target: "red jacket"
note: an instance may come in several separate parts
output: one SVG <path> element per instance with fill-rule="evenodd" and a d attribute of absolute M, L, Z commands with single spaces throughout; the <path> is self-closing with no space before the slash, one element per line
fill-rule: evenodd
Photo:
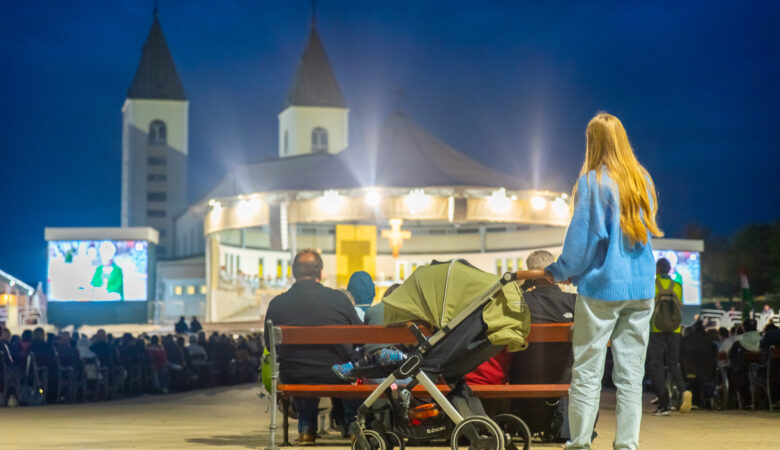
<path fill-rule="evenodd" d="M 492 358 L 484 362 L 473 371 L 465 376 L 465 379 L 468 384 L 480 385 L 503 384 L 507 384 L 507 375 L 512 358 L 506 348 Z"/>

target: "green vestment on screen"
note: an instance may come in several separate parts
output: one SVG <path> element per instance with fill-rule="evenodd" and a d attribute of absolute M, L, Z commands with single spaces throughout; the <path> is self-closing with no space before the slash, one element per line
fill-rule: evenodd
<path fill-rule="evenodd" d="M 108 277 L 106 288 L 109 293 L 119 293 L 120 299 L 124 300 L 123 283 L 123 276 L 122 269 L 117 264 L 112 262 L 112 270 Z M 103 265 L 98 266 L 92 279 L 91 285 L 95 287 L 103 287 Z"/>

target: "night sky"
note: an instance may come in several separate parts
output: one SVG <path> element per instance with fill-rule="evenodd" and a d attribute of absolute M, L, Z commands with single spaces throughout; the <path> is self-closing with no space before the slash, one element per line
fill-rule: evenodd
<path fill-rule="evenodd" d="M 423 128 L 470 156 L 517 177 L 529 177 L 538 188 L 569 192 L 584 155 L 584 131 L 589 118 L 602 109 L 622 119 L 638 157 L 655 179 L 659 193 L 659 221 L 669 237 L 679 236 L 685 224 L 696 222 L 725 235 L 745 224 L 780 219 L 780 31 L 780 1 L 708 1 L 635 4 L 626 2 L 449 2 L 439 1 L 345 2 L 318 1 L 318 28 L 349 108 L 352 143 L 375 132 L 387 114 L 399 107 Z M 152 19 L 153 1 L 51 1 L 0 2 L 0 135 L 2 220 L 0 227 L 0 268 L 34 285 L 46 276 L 45 226 L 120 226 L 121 106 L 133 78 Z M 277 119 L 309 33 L 310 1 L 160 1 L 159 17 L 190 103 L 190 200 L 199 200 L 236 163 L 265 159 L 277 156 Z"/>

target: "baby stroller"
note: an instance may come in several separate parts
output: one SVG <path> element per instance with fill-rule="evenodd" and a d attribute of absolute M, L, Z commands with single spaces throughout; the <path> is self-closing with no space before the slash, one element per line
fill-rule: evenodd
<path fill-rule="evenodd" d="M 452 448 L 491 449 L 529 448 L 530 432 L 522 420 L 510 414 L 501 414 L 492 419 L 486 416 L 481 404 L 461 378 L 508 345 L 510 351 L 521 351 L 527 346 L 526 338 L 530 330 L 530 313 L 514 280 L 543 277 L 543 271 L 525 271 L 505 274 L 501 277 L 481 271 L 461 259 L 420 267 L 392 294 L 384 299 L 384 321 L 386 325 L 422 320 L 437 330 L 428 339 L 415 324 L 409 327 L 419 344 L 398 367 L 377 367 L 365 369 L 355 375 L 373 378 L 386 377 L 358 409 L 357 418 L 351 429 L 356 438 L 351 448 L 365 450 L 372 449 L 405 448 L 406 442 L 425 443 L 435 440 L 448 440 Z M 412 389 L 420 384 L 432 398 L 433 404 L 412 396 Z M 451 386 L 449 398 L 436 388 L 436 378 Z M 398 386 L 404 378 L 412 380 L 405 386 Z"/>

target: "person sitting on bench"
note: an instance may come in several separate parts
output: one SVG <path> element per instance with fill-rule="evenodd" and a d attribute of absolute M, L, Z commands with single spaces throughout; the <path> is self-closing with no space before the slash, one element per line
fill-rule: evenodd
<path fill-rule="evenodd" d="M 362 325 L 352 304 L 342 292 L 321 285 L 323 262 L 319 252 L 309 249 L 304 249 L 297 253 L 293 261 L 292 270 L 295 282 L 288 291 L 275 297 L 270 303 L 266 315 L 266 320 L 271 320 L 275 326 Z M 281 381 L 286 384 L 344 384 L 343 380 L 335 375 L 331 369 L 334 364 L 352 359 L 353 345 L 278 345 L 278 355 Z M 293 401 L 298 414 L 298 445 L 315 445 L 319 399 L 295 397 Z M 359 403 L 352 400 L 344 400 L 344 417 L 347 425 L 355 420 L 356 408 Z M 265 338 L 269 342 L 267 328 Z"/>

